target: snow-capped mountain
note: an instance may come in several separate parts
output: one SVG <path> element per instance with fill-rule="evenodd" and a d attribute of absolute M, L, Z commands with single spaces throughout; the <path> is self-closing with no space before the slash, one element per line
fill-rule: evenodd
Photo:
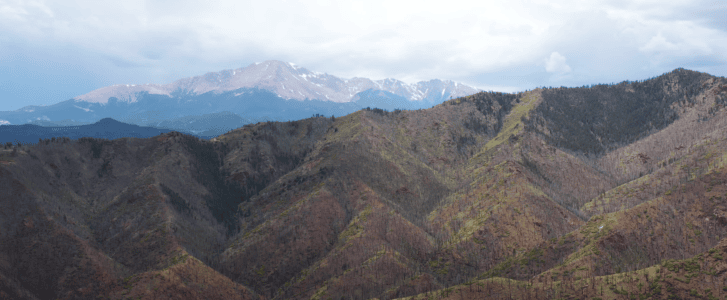
<path fill-rule="evenodd" d="M 202 132 L 206 136 L 213 136 L 249 123 L 268 120 L 286 121 L 306 118 L 317 115 L 328 116 L 342 116 L 367 107 L 389 110 L 402 109 L 412 110 L 432 107 L 450 98 L 471 95 L 480 90 L 451 81 L 433 80 L 409 84 L 395 79 L 373 80 L 362 78 L 342 79 L 332 75 L 307 70 L 294 64 L 277 61 L 266 61 L 243 68 L 209 73 L 205 75 L 181 79 L 168 84 L 116 85 L 105 87 L 77 97 L 48 106 L 30 105 L 14 111 L 0 111 L 0 125 L 10 125 L 33 124 L 43 126 L 63 126 L 95 123 L 102 118 L 112 118 L 125 123 L 169 129 L 196 134 Z"/>
<path fill-rule="evenodd" d="M 344 79 L 328 74 L 311 71 L 291 63 L 271 60 L 260 63 L 255 63 L 243 68 L 208 73 L 201 76 L 186 78 L 164 85 L 153 84 L 135 85 L 116 85 L 102 88 L 74 98 L 77 101 L 96 103 L 106 103 L 110 97 L 115 97 L 120 101 L 135 102 L 140 93 L 172 96 L 175 92 L 192 96 L 210 92 L 221 93 L 246 88 L 256 88 L 271 91 L 283 99 L 310 100 L 314 99 L 339 103 L 356 101 L 356 94 L 370 89 L 386 91 L 412 101 L 440 102 L 446 99 L 474 94 L 481 90 L 451 81 L 443 81 L 437 79 L 410 84 L 391 78 L 375 81 L 365 78 Z"/>

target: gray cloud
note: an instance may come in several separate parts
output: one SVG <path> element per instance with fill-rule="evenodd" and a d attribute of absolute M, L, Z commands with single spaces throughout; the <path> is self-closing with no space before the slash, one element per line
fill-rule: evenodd
<path fill-rule="evenodd" d="M 292 61 L 303 67 L 344 77 L 397 78 L 410 82 L 435 78 L 456 80 L 479 87 L 530 88 L 540 85 L 573 85 L 650 77 L 676 67 L 697 68 L 723 73 L 727 61 L 727 28 L 723 19 L 727 5 L 712 1 L 549 1 L 543 0 L 476 3 L 469 1 L 434 2 L 373 0 L 365 2 L 337 1 L 302 2 L 286 1 L 161 1 L 134 0 L 119 2 L 82 1 L 68 2 L 37 0 L 0 0 L 0 44 L 12 41 L 21 48 L 44 53 L 63 51 L 93 54 L 84 62 L 74 62 L 91 73 L 107 72 L 107 83 L 165 83 L 179 78 L 208 72 L 245 66 L 252 62 L 273 59 Z M 0 46 L 0 58 L 15 50 Z"/>

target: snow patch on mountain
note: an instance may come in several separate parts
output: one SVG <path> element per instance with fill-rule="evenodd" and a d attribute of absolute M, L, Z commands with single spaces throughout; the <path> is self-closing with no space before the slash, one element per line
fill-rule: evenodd
<path fill-rule="evenodd" d="M 340 103 L 351 102 L 357 93 L 370 89 L 384 90 L 412 101 L 442 101 L 445 96 L 444 90 L 449 91 L 449 96 L 456 97 L 473 94 L 481 90 L 447 80 L 443 81 L 437 79 L 410 84 L 391 78 L 375 81 L 365 78 L 356 78 L 344 79 L 324 73 L 312 71 L 292 63 L 271 60 L 253 63 L 244 68 L 212 72 L 199 76 L 181 79 L 165 85 L 152 84 L 142 85 L 116 85 L 102 88 L 75 98 L 73 100 L 104 104 L 112 97 L 116 97 L 119 101 L 134 102 L 141 93 L 172 96 L 175 92 L 196 95 L 212 92 L 219 93 L 245 88 L 259 88 L 273 92 L 286 99 L 302 100 L 311 99 L 325 100 Z M 442 90 L 441 95 L 431 92 Z"/>
<path fill-rule="evenodd" d="M 80 107 L 76 105 L 74 105 L 74 107 L 78 108 L 87 112 L 93 112 L 91 109 L 87 108 Z"/>

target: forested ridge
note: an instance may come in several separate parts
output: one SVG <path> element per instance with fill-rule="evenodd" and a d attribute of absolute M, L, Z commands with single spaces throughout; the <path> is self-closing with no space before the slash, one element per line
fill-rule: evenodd
<path fill-rule="evenodd" d="M 549 142 L 559 147 L 581 152 L 599 155 L 611 150 L 625 146 L 653 132 L 664 128 L 676 120 L 679 115 L 675 108 L 692 105 L 698 100 L 696 96 L 703 91 L 703 83 L 711 77 L 710 75 L 683 69 L 679 69 L 659 77 L 645 81 L 575 88 L 554 88 L 542 90 L 543 104 L 536 109 L 528 125 L 532 128 L 543 127 L 547 128 Z"/>

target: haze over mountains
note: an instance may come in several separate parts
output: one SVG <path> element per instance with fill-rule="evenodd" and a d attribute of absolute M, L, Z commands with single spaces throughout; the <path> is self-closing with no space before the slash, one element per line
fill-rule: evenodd
<path fill-rule="evenodd" d="M 200 76 L 181 79 L 169 84 L 116 85 L 102 88 L 60 103 L 48 106 L 27 106 L 15 111 L 0 112 L 0 124 L 15 125 L 30 123 L 45 126 L 79 125 L 93 123 L 103 118 L 112 118 L 126 123 L 171 129 L 196 134 L 204 132 L 208 135 L 218 135 L 240 126 L 240 122 L 247 123 L 264 120 L 296 120 L 316 115 L 344 115 L 369 106 L 390 110 L 428 108 L 452 97 L 458 97 L 477 93 L 477 89 L 450 81 L 433 80 L 407 84 L 395 79 L 373 81 L 365 78 L 342 79 L 332 75 L 310 71 L 290 63 L 270 60 L 243 68 L 210 73 Z M 239 115 L 234 120 L 224 116 L 201 116 L 221 113 Z M 211 120 L 228 118 L 230 122 L 207 122 Z M 196 125 L 192 126 L 180 124 L 183 119 Z M 174 124 L 179 127 L 165 127 Z"/>
<path fill-rule="evenodd" d="M 590 87 L 537 89 L 515 94 L 484 92 L 449 100 L 429 109 L 393 111 L 366 109 L 335 117 L 313 117 L 295 121 L 250 123 L 208 141 L 174 131 L 146 138 L 56 140 L 30 145 L 4 147 L 0 152 L 0 210 L 0 297 L 15 299 L 76 299 L 97 297 L 147 299 L 398 299 L 724 299 L 727 289 L 727 79 L 681 68 L 648 80 Z"/>

